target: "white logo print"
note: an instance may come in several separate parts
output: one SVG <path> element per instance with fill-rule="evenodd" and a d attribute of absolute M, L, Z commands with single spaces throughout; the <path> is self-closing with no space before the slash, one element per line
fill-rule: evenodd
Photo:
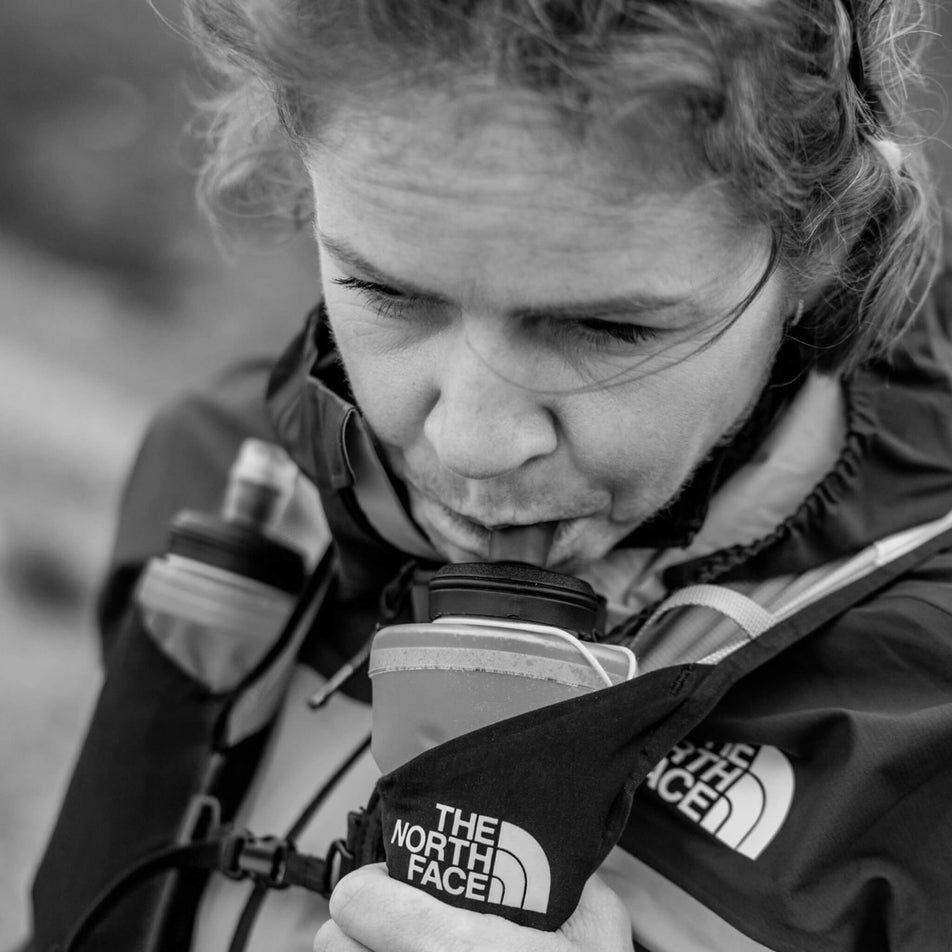
<path fill-rule="evenodd" d="M 438 815 L 436 829 L 428 829 L 397 818 L 390 843 L 410 852 L 406 877 L 409 882 L 427 885 L 450 895 L 542 913 L 547 911 L 551 881 L 549 864 L 542 847 L 532 835 L 514 824 L 487 815 L 464 812 L 453 806 L 437 803 L 435 807 Z"/>
<path fill-rule="evenodd" d="M 646 780 L 646 788 L 722 842 L 748 858 L 756 859 L 778 833 L 790 809 L 795 785 L 793 769 L 786 756 L 774 747 L 732 743 L 707 743 L 700 746 L 683 740 L 656 766 Z"/>

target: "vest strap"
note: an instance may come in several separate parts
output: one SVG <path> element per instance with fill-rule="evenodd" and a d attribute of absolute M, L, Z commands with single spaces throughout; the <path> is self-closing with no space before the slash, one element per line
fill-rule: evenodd
<path fill-rule="evenodd" d="M 704 584 L 699 584 L 680 589 L 663 601 L 646 623 L 646 627 L 658 619 L 662 614 L 677 608 L 691 606 L 708 607 L 730 618 L 753 639 L 759 636 L 771 628 L 777 620 L 774 615 L 752 599 L 737 591 L 723 586 Z"/>

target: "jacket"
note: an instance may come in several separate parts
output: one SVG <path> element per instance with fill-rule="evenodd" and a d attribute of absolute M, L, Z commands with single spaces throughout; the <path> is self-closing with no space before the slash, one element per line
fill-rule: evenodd
<path fill-rule="evenodd" d="M 630 908 L 635 946 L 655 952 L 910 950 L 949 949 L 952 831 L 952 544 L 948 532 L 798 614 L 725 658 L 677 658 L 648 672 L 618 701 L 634 712 L 668 696 L 678 698 L 642 726 L 622 817 L 606 809 L 618 844 L 597 866 Z M 380 596 L 407 562 L 407 553 L 377 533 L 359 507 L 344 432 L 355 411 L 317 311 L 282 360 L 247 363 L 165 410 L 151 427 L 127 488 L 113 562 L 100 606 L 108 671 L 122 650 L 122 627 L 142 564 L 163 550 L 167 521 L 181 507 L 214 508 L 223 487 L 225 469 L 243 436 L 257 435 L 283 442 L 319 493 L 336 560 L 335 588 L 319 619 L 329 638 L 308 637 L 288 697 L 304 696 L 354 653 L 379 616 Z M 890 360 L 864 367 L 838 386 L 844 413 L 843 438 L 831 466 L 790 512 L 755 538 L 698 554 L 678 526 L 695 535 L 705 522 L 708 486 L 687 497 L 684 510 L 625 544 L 666 548 L 672 555 L 659 576 L 664 593 L 703 583 L 749 593 L 768 580 L 797 578 L 833 566 L 887 537 L 946 516 L 952 508 L 952 357 L 949 275 Z M 264 731 L 231 787 L 231 809 L 244 818 L 269 817 L 268 782 L 290 755 L 286 714 L 273 739 Z M 368 728 L 367 684 L 358 678 L 337 701 L 322 732 L 350 757 Z M 351 792 L 328 802 L 315 843 L 332 838 L 377 779 L 365 756 L 356 759 Z M 612 636 L 638 644 L 655 603 L 618 625 Z M 198 929 L 229 884 L 206 890 Z M 491 733 L 472 740 L 483 765 L 497 739 Z M 38 883 L 35 906 L 38 923 L 54 902 Z M 270 919 L 286 919 L 294 901 L 279 893 Z M 537 717 L 538 745 L 559 743 Z M 63 849 L 47 854 L 47 871 L 63 864 Z M 71 841 L 70 825 L 62 820 L 54 838 Z M 551 761 L 539 753 L 534 774 Z M 719 473 L 714 489 L 732 474 Z M 433 760 L 437 775 L 447 763 Z"/>

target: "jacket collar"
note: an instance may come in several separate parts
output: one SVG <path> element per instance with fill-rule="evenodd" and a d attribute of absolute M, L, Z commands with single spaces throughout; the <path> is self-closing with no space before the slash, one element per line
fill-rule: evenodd
<path fill-rule="evenodd" d="M 669 588 L 695 581 L 801 571 L 862 548 L 877 538 L 941 516 L 952 507 L 952 347 L 948 336 L 950 285 L 949 275 L 891 360 L 865 367 L 843 383 L 847 434 L 835 463 L 787 517 L 756 539 L 729 540 L 716 552 L 695 557 L 684 551 L 682 561 L 664 573 Z M 311 312 L 305 328 L 275 367 L 268 390 L 268 406 L 280 439 L 326 500 L 329 496 L 355 495 L 354 465 L 348 458 L 348 428 L 360 418 L 332 342 L 322 306 Z M 804 375 L 798 372 L 800 356 L 792 345 L 781 349 L 772 377 L 756 410 L 734 441 L 705 462 L 674 505 L 621 542 L 620 548 L 656 549 L 687 548 L 704 524 L 712 498 L 753 456 L 800 388 Z M 346 525 L 330 525 L 336 540 L 354 534 L 388 544 L 394 552 L 409 550 L 359 518 L 349 518 Z M 394 498 L 403 505 L 406 516 L 402 487 L 393 480 Z"/>

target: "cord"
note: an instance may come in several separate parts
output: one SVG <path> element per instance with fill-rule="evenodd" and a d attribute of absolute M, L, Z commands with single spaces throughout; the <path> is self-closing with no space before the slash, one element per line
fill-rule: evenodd
<path fill-rule="evenodd" d="M 371 739 L 369 734 L 352 752 L 331 777 L 327 780 L 306 805 L 290 827 L 284 838 L 288 842 L 293 845 L 306 827 L 313 815 L 356 762 L 369 748 Z M 227 952 L 244 952 L 256 921 L 269 889 L 266 885 L 257 883 L 245 903 Z"/>
<path fill-rule="evenodd" d="M 512 631 L 514 627 L 518 629 L 548 636 L 553 636 L 567 643 L 581 655 L 604 687 L 613 687 L 614 683 L 602 664 L 584 642 L 569 632 L 552 626 L 535 624 L 521 621 L 514 623 L 489 618 L 465 616 L 452 616 L 446 615 L 437 620 L 442 623 L 458 623 L 488 627 L 501 628 Z M 637 672 L 637 658 L 630 649 L 624 648 L 627 656 L 627 668 L 624 680 L 631 680 Z M 615 648 L 623 648 L 618 644 Z"/>

